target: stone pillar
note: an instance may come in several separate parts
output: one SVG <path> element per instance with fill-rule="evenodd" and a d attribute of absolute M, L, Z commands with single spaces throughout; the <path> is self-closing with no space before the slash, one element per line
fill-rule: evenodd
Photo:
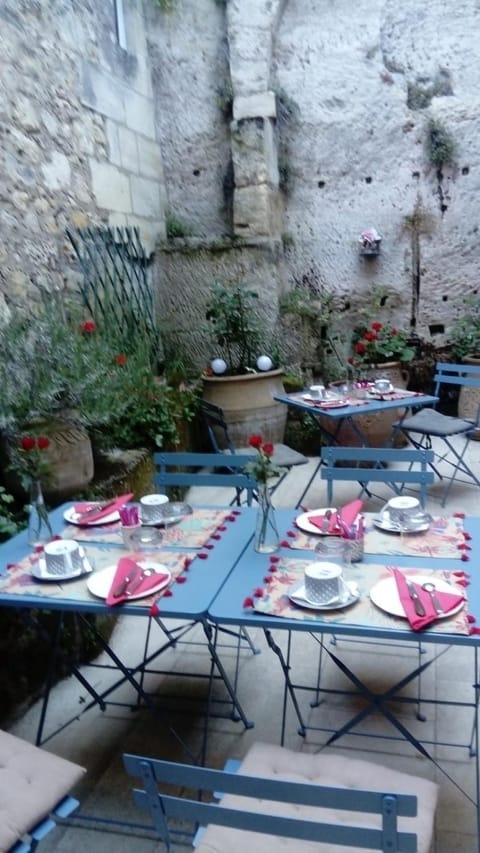
<path fill-rule="evenodd" d="M 233 226 L 235 237 L 281 240 L 283 206 L 279 186 L 276 128 L 276 111 L 275 94 L 270 88 L 270 79 L 273 38 L 286 0 L 231 0 L 227 7 L 227 20 L 231 77 L 234 96 L 231 135 L 232 158 L 234 173 Z"/>

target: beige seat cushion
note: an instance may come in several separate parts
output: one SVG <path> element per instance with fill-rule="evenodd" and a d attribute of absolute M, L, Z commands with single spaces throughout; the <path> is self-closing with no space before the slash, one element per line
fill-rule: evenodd
<path fill-rule="evenodd" d="M 7 851 L 27 832 L 46 816 L 70 791 L 84 773 L 84 768 L 34 746 L 0 729 L 0 851 Z"/>
<path fill-rule="evenodd" d="M 330 786 L 372 790 L 383 792 L 415 794 L 418 799 L 418 816 L 414 818 L 399 818 L 399 829 L 418 834 L 418 853 L 428 853 L 433 835 L 433 824 L 439 786 L 427 780 L 387 768 L 382 765 L 325 752 L 315 755 L 294 752 L 278 746 L 256 743 L 249 751 L 242 763 L 240 773 Z M 195 853 L 269 853 L 280 851 L 295 853 L 352 853 L 361 848 L 340 846 L 275 837 L 216 826 L 208 826 Z M 339 824 L 380 826 L 380 817 L 358 812 L 336 811 L 325 808 L 316 809 L 308 806 L 276 804 L 272 801 L 256 801 L 234 795 L 226 795 L 222 800 L 222 804 L 230 806 L 235 805 L 260 811 L 271 812 L 279 810 L 283 816 L 315 817 L 319 820 Z"/>

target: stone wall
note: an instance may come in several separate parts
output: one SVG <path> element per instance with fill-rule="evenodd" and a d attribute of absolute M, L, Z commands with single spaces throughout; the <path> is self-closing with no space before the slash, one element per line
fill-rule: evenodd
<path fill-rule="evenodd" d="M 72 263 L 64 235 L 65 226 L 92 223 L 139 224 L 149 249 L 160 236 L 163 248 L 156 258 L 156 282 L 163 313 L 168 313 L 175 295 L 182 320 L 219 271 L 215 243 L 232 237 L 236 249 L 225 255 L 221 274 L 234 282 L 248 275 L 273 313 L 283 292 L 297 284 L 314 298 L 323 290 L 337 294 L 343 306 L 342 324 L 347 330 L 379 286 L 388 290 L 387 309 L 399 325 L 412 327 L 441 346 L 461 305 L 461 296 L 477 290 L 480 163 L 477 45 L 480 11 L 477 0 L 433 0 L 425 6 L 414 0 L 339 0 L 182 0 L 176 0 L 168 13 L 152 0 L 122 0 L 126 18 L 127 50 L 118 47 L 112 0 L 3 0 L 0 9 L 0 98 L 2 145 L 2 194 L 0 246 L 0 294 L 14 301 L 34 298 L 40 288 L 63 288 Z M 428 158 L 426 143 L 431 118 L 447 128 L 456 144 L 454 162 L 437 169 Z M 173 263 L 174 243 L 164 243 L 166 221 L 203 246 L 198 268 L 182 247 Z M 379 256 L 360 255 L 359 232 L 374 226 L 382 236 Z"/>
<path fill-rule="evenodd" d="M 16 303 L 36 300 L 40 291 L 62 290 L 71 277 L 71 251 L 65 240 L 65 228 L 97 224 L 141 226 L 144 240 L 150 249 L 164 232 L 165 189 L 155 118 L 150 67 L 147 58 L 145 27 L 141 3 L 125 3 L 127 50 L 118 45 L 113 3 L 100 0 L 2 0 L 0 7 L 0 131 L 2 136 L 0 234 L 0 308 L 4 298 Z"/>
<path fill-rule="evenodd" d="M 233 110 L 230 139 L 234 192 L 231 225 L 235 237 L 249 240 L 282 239 L 288 249 L 269 277 L 277 280 L 279 293 L 298 284 L 308 296 L 334 292 L 342 306 L 341 325 L 347 333 L 363 308 L 373 314 L 372 297 L 377 289 L 386 290 L 387 299 L 382 318 L 389 313 L 396 324 L 415 330 L 438 347 L 444 344 L 454 318 L 462 309 L 462 296 L 477 291 L 480 164 L 478 89 L 475 36 L 480 24 L 480 10 L 475 0 L 434 0 L 425 7 L 412 0 L 398 4 L 390 0 L 362 0 L 331 5 L 330 0 L 301 1 L 227 0 L 223 20 L 211 0 L 178 0 L 169 22 L 168 39 L 160 34 L 162 57 L 166 49 L 173 57 L 181 51 L 181 34 L 193 15 L 201 16 L 209 44 L 223 25 L 227 41 Z M 181 163 L 182 180 L 168 188 L 180 218 L 185 211 L 194 235 L 204 235 L 206 222 L 192 170 L 209 161 L 210 149 L 205 145 L 202 162 L 195 132 L 181 125 L 186 134 L 170 136 L 164 155 Z M 427 154 L 428 123 L 432 118 L 446 128 L 456 144 L 454 162 L 437 169 Z M 210 115 L 212 91 L 206 78 L 197 77 L 190 117 L 195 129 L 197 114 Z M 379 256 L 361 255 L 359 233 L 372 226 L 383 236 Z M 232 254 L 228 277 L 238 281 L 243 271 Z M 178 267 L 176 281 L 163 278 L 161 286 L 184 287 Z M 209 274 L 204 265 L 195 286 L 201 288 Z M 226 166 L 222 148 L 222 172 Z"/>

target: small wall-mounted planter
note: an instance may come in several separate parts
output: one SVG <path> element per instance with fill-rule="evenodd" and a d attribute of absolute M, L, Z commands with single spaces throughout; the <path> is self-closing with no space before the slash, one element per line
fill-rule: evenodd
<path fill-rule="evenodd" d="M 360 255 L 368 257 L 376 256 L 380 254 L 380 246 L 382 238 L 373 227 L 362 232 L 359 237 L 360 249 Z"/>

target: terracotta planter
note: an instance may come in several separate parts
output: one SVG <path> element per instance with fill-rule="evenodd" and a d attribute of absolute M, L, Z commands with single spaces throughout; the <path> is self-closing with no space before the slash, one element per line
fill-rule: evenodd
<path fill-rule="evenodd" d="M 393 424 L 400 418 L 401 408 L 371 414 L 358 416 L 355 421 L 371 447 L 384 447 L 390 436 Z M 403 369 L 400 362 L 390 362 L 362 371 L 362 378 L 371 379 L 387 377 L 395 388 L 406 388 L 408 381 L 408 371 Z M 348 423 L 342 425 L 337 441 L 339 445 L 350 446 L 361 446 L 360 439 Z M 405 437 L 399 436 L 395 446 L 402 446 L 407 443 Z M 332 423 L 330 419 L 325 425 L 331 429 Z"/>
<path fill-rule="evenodd" d="M 274 395 L 284 393 L 282 378 L 284 370 L 278 369 L 260 373 L 231 376 L 204 377 L 203 397 L 207 401 L 220 407 L 224 413 L 233 443 L 238 447 L 247 446 L 249 435 L 260 434 L 265 441 L 276 443 L 283 442 L 287 415 L 287 406 L 274 400 Z"/>
<path fill-rule="evenodd" d="M 51 420 L 37 421 L 29 426 L 36 433 L 49 437 L 50 445 L 44 452 L 51 472 L 49 479 L 42 482 L 42 490 L 48 502 L 60 503 L 82 492 L 93 478 L 94 468 L 92 448 L 89 436 L 85 428 L 67 420 L 51 418 Z M 5 439 L 2 443 L 5 457 L 7 461 L 2 476 L 8 490 L 14 495 L 23 499 L 27 497 L 16 475 L 8 469 L 11 457 L 11 451 L 8 443 Z M 25 428 L 22 432 L 27 433 L 29 428 Z"/>

